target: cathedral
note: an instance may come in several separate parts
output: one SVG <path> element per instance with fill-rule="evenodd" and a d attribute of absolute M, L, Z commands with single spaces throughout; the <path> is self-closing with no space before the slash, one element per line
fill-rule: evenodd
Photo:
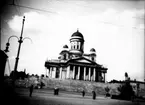
<path fill-rule="evenodd" d="M 66 45 L 63 46 L 63 50 L 60 53 L 60 57 L 59 55 L 58 59 L 51 60 L 47 60 L 45 63 L 46 71 L 47 69 L 47 74 L 49 78 L 64 79 L 82 80 L 87 81 L 104 82 L 105 82 L 105 73 L 107 73 L 107 68 L 106 68 L 101 65 L 97 63 L 96 62 L 96 52 L 94 48 L 91 48 L 89 54 L 85 54 L 84 51 L 84 43 L 85 41 L 83 35 L 77 29 L 77 32 L 74 32 L 71 37 L 70 40 L 70 48 Z"/>

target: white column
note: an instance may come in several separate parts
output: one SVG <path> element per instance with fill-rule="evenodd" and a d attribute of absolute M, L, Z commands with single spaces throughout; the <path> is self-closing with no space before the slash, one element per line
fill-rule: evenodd
<path fill-rule="evenodd" d="M 48 70 L 49 69 L 45 68 L 46 71 L 45 76 L 45 78 L 48 74 Z"/>
<path fill-rule="evenodd" d="M 94 82 L 96 78 L 96 69 L 94 67 L 93 78 Z"/>
<path fill-rule="evenodd" d="M 84 67 L 84 81 L 86 78 L 86 67 Z"/>
<path fill-rule="evenodd" d="M 52 67 L 50 67 L 50 72 L 49 75 L 51 79 L 52 77 Z"/>
<path fill-rule="evenodd" d="M 56 78 L 56 67 L 54 67 L 54 78 Z"/>
<path fill-rule="evenodd" d="M 90 74 L 91 76 L 91 81 L 93 81 L 93 70 L 92 69 Z"/>
<path fill-rule="evenodd" d="M 104 83 L 105 81 L 105 72 L 104 74 Z"/>
<path fill-rule="evenodd" d="M 75 77 L 75 66 L 73 66 L 73 80 Z"/>
<path fill-rule="evenodd" d="M 71 50 L 72 48 L 72 41 L 71 43 Z"/>
<path fill-rule="evenodd" d="M 62 67 L 60 67 L 59 79 L 62 79 Z"/>
<path fill-rule="evenodd" d="M 78 66 L 78 80 L 80 77 L 80 66 Z"/>
<path fill-rule="evenodd" d="M 75 42 L 75 49 L 77 49 L 77 42 Z"/>
<path fill-rule="evenodd" d="M 50 74 L 50 69 L 49 67 L 47 74 L 48 73 L 49 76 Z"/>
<path fill-rule="evenodd" d="M 90 81 L 91 73 L 91 68 L 89 68 L 89 79 Z"/>
<path fill-rule="evenodd" d="M 100 72 L 98 72 L 98 82 L 100 82 L 100 75 L 99 77 Z"/>
<path fill-rule="evenodd" d="M 70 74 L 70 65 L 69 67 L 68 65 L 67 70 L 66 78 L 69 78 Z"/>

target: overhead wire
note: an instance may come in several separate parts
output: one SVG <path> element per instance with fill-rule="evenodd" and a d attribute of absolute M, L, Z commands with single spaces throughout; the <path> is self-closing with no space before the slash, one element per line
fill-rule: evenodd
<path fill-rule="evenodd" d="M 17 3 L 19 6 L 19 1 L 18 3 L 19 0 L 18 1 L 16 0 L 15 1 L 15 5 L 14 5 L 18 11 L 19 15 L 21 15 L 21 11 L 19 7 L 18 9 L 16 5 Z"/>
<path fill-rule="evenodd" d="M 15 4 L 15 6 L 25 8 L 34 10 L 43 12 L 52 13 L 59 14 L 57 12 L 47 11 L 49 10 L 40 9 L 32 7 L 22 5 L 18 4 Z M 11 5 L 10 3 L 9 5 Z"/>
<path fill-rule="evenodd" d="M 11 4 L 8 5 L 12 5 L 15 9 L 19 16 L 20 14 L 20 12 L 17 7 L 15 3 L 16 0 L 13 0 Z"/>
<path fill-rule="evenodd" d="M 105 24 L 109 24 L 114 25 L 118 27 L 127 27 L 125 25 L 115 24 L 110 22 L 97 20 L 99 22 L 101 22 Z M 86 8 L 93 9 L 94 11 L 94 9 L 87 6 L 81 5 L 76 2 L 75 3 L 74 1 L 75 5 L 82 6 Z M 145 28 L 138 28 L 134 26 L 130 27 L 131 28 L 141 30 L 145 30 Z M 140 19 L 144 20 L 144 18 L 142 17 L 131 17 L 136 19 Z M 55 1 L 68 3 L 70 1 L 66 1 L 62 0 L 64 1 L 57 0 Z"/>
<path fill-rule="evenodd" d="M 25 8 L 34 10 L 48 13 L 52 13 L 59 14 L 58 12 L 54 12 L 42 9 L 40 9 L 32 7 L 21 5 L 18 3 L 16 4 L 15 5 L 15 6 Z M 107 22 L 98 20 L 96 20 L 105 24 L 109 24 L 118 26 L 119 27 L 127 27 L 124 25 L 115 24 L 110 22 L 105 21 Z M 145 30 L 145 28 L 139 28 L 132 26 L 134 27 L 129 27 L 132 28 L 140 30 Z M 131 17 L 134 18 L 139 19 L 143 19 L 145 18 L 137 17 Z M 68 1 L 64 1 L 56 0 L 58 2 L 66 2 Z M 81 6 L 83 6 L 77 3 L 75 3 L 76 5 Z M 90 7 L 84 6 L 86 9 L 86 7 L 88 8 Z M 10 3 L 9 5 L 11 5 Z"/>

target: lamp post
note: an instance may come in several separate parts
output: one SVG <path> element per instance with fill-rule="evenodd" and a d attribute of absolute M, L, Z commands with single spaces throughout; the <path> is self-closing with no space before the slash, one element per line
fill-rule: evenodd
<path fill-rule="evenodd" d="M 18 64 L 20 51 L 21 45 L 23 41 L 23 36 L 22 38 L 24 25 L 25 20 L 25 16 L 23 17 L 22 26 L 21 35 L 19 40 L 18 41 L 19 43 L 17 55 L 14 68 L 14 75 L 16 73 Z"/>
<path fill-rule="evenodd" d="M 19 46 L 18 47 L 17 56 L 15 61 L 14 70 L 13 79 L 15 82 L 16 78 L 17 67 L 18 65 L 19 57 L 21 46 L 21 45 L 25 39 L 30 39 L 32 41 L 29 37 L 28 37 L 23 38 L 22 34 L 23 36 L 23 31 L 25 19 L 25 16 L 23 16 L 22 27 L 20 38 L 17 38 L 19 37 L 12 35 L 14 36 L 10 36 L 7 43 L 6 44 L 6 49 L 4 50 L 6 53 L 10 51 L 8 50 L 10 45 L 9 41 L 12 37 L 16 37 L 18 40 Z"/>

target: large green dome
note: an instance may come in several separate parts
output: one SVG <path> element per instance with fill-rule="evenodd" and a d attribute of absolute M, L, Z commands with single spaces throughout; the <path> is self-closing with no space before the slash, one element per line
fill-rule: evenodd
<path fill-rule="evenodd" d="M 78 37 L 82 39 L 84 39 L 83 34 L 82 36 L 82 32 L 81 34 L 77 29 L 77 32 L 74 32 L 71 37 L 73 38 L 74 37 Z"/>

